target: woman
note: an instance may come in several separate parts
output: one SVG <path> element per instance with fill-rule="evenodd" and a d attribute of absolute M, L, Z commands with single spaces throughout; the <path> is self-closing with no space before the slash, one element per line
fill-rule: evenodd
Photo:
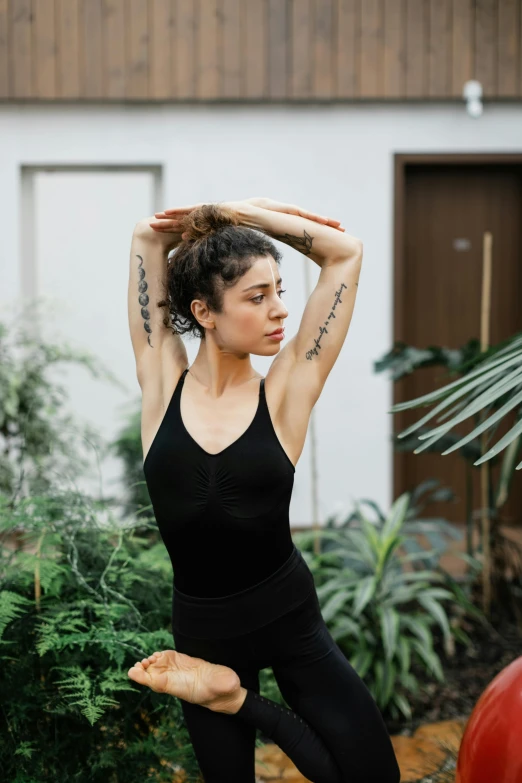
<path fill-rule="evenodd" d="M 206 783 L 254 783 L 256 728 L 279 745 L 307 778 L 315 783 L 399 783 L 400 773 L 387 730 L 371 694 L 334 641 L 323 621 L 311 572 L 291 538 L 288 514 L 296 465 L 304 445 L 310 414 L 342 347 L 352 317 L 362 259 L 362 242 L 346 233 L 338 221 L 313 214 L 294 206 L 262 198 L 165 210 L 137 224 L 132 241 L 129 287 L 129 324 L 142 396 L 142 435 L 145 476 L 156 520 L 174 568 L 172 625 L 176 649 L 154 653 L 128 670 L 132 680 L 179 698 L 197 759 Z M 306 305 L 297 334 L 281 347 L 287 309 L 282 300 L 279 252 L 269 236 L 297 249 L 321 267 L 320 278 Z M 259 695 L 259 670 L 270 666 L 289 710 Z M 182 333 L 200 337 L 198 355 L 189 369 Z M 254 370 L 251 354 L 275 357 L 265 379 Z"/>

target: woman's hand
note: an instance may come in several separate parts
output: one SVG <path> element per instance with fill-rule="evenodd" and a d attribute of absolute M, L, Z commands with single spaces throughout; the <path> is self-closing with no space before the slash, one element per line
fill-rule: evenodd
<path fill-rule="evenodd" d="M 134 231 L 134 235 L 146 240 L 152 240 L 155 244 L 159 244 L 168 252 L 177 247 L 182 241 L 182 237 L 177 228 L 177 221 L 170 218 L 167 218 L 160 221 L 155 221 L 155 216 L 140 219 L 136 225 Z"/>
<path fill-rule="evenodd" d="M 256 198 L 258 197 L 232 202 L 217 202 L 240 213 L 245 210 L 245 204 L 259 208 L 300 216 L 319 223 L 330 226 L 342 232 L 346 230 L 340 225 L 340 221 L 327 217 L 318 215 L 295 205 L 278 202 L 268 198 Z M 173 230 L 177 227 L 177 219 L 202 206 L 205 202 L 189 206 L 167 209 L 162 212 L 155 213 L 156 222 L 149 223 L 153 229 L 158 231 Z M 185 235 L 181 235 L 182 240 Z"/>

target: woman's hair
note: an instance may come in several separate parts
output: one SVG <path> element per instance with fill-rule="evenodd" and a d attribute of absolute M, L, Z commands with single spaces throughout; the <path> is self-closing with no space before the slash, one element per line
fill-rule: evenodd
<path fill-rule="evenodd" d="M 202 299 L 212 311 L 219 313 L 223 312 L 224 289 L 231 287 L 248 271 L 259 256 L 272 256 L 278 265 L 283 257 L 270 239 L 255 230 L 239 225 L 239 217 L 229 208 L 215 204 L 205 204 L 180 218 L 179 233 L 188 235 L 177 247 L 168 264 L 164 297 L 156 306 L 168 307 L 169 315 L 165 317 L 164 324 L 179 334 L 190 333 L 205 339 L 205 329 L 197 321 L 189 307 L 194 299 Z"/>

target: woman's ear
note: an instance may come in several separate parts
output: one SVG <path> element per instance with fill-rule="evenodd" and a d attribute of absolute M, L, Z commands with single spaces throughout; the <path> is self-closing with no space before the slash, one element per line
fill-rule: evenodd
<path fill-rule="evenodd" d="M 191 302 L 191 312 L 202 328 L 209 329 L 215 328 L 215 325 L 209 309 L 205 302 L 196 299 Z"/>

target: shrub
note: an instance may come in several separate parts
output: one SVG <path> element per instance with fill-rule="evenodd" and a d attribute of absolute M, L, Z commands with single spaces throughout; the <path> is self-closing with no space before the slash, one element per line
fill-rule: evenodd
<path fill-rule="evenodd" d="M 174 781 L 177 767 L 185 769 L 187 782 L 201 779 L 178 699 L 156 693 L 129 680 L 127 672 L 134 662 L 156 650 L 174 647 L 169 627 L 172 592 L 172 567 L 154 526 L 142 524 L 123 527 L 106 518 L 100 505 L 81 495 L 69 493 L 59 496 L 33 496 L 13 505 L 0 495 L 0 704 L 0 731 L 4 740 L 0 747 L 0 766 L 3 780 L 24 783 L 47 780 L 68 783 L 73 780 L 103 782 Z"/>
<path fill-rule="evenodd" d="M 458 623 L 459 614 L 468 613 L 480 618 L 481 614 L 468 599 L 466 590 L 438 566 L 426 568 L 426 560 L 434 566 L 445 546 L 442 531 L 458 538 L 460 532 L 443 520 L 415 519 L 415 509 L 409 508 L 411 496 L 407 492 L 395 501 L 386 518 L 375 504 L 368 502 L 377 512 L 377 520 L 371 520 L 363 512 L 361 503 L 356 503 L 356 511 L 341 527 L 335 528 L 330 524 L 318 531 L 296 534 L 295 539 L 313 573 L 323 617 L 333 637 L 369 688 L 381 710 L 388 709 L 394 719 L 400 714 L 409 719 L 412 714 L 408 696 L 418 692 L 419 684 L 412 670 L 412 663 L 418 663 L 427 676 L 443 681 L 444 676 L 440 658 L 435 648 L 434 624 L 441 629 L 446 653 L 451 654 L 455 640 L 469 644 L 469 639 Z M 423 533 L 440 544 L 426 552 L 415 539 L 416 533 Z M 315 536 L 319 537 L 321 551 L 317 554 L 311 551 Z M 443 602 L 447 602 L 456 612 L 451 623 Z M 412 550 L 405 554 L 400 549 Z"/>

